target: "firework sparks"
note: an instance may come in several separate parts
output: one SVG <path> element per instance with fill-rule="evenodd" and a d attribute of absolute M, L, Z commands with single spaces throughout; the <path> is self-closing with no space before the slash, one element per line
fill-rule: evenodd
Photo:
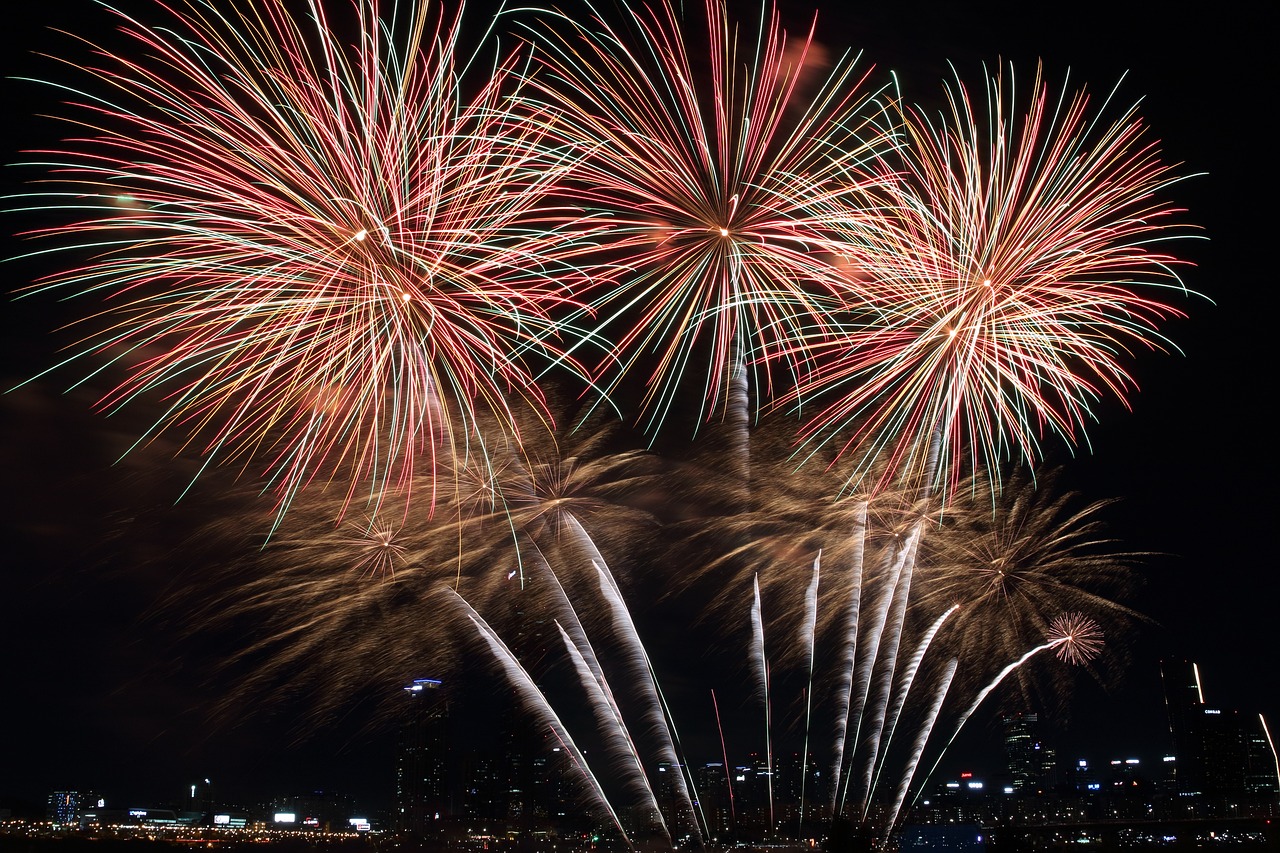
<path fill-rule="evenodd" d="M 1056 655 L 1060 660 L 1075 665 L 1082 665 L 1096 658 L 1100 652 L 1103 644 L 1103 637 L 1101 629 L 1095 621 L 1078 612 L 1061 614 L 1051 623 L 1048 638 L 1050 642 L 1056 644 Z"/>
<path fill-rule="evenodd" d="M 1046 433 L 1076 444 L 1095 415 L 1092 404 L 1108 395 L 1122 400 L 1136 385 L 1123 360 L 1135 350 L 1171 348 L 1157 330 L 1162 321 L 1182 314 L 1161 299 L 1162 291 L 1186 292 L 1175 270 L 1180 261 L 1155 247 L 1187 232 L 1175 226 L 1178 209 L 1156 197 L 1177 178 L 1161 161 L 1132 108 L 1108 124 L 1095 114 L 1085 93 L 1052 95 L 1037 70 L 1026 112 L 1021 115 L 1011 71 L 988 80 L 986 123 L 962 82 L 948 89 L 949 114 L 937 120 L 916 109 L 904 110 L 904 161 L 882 216 L 850 231 L 850 240 L 865 243 L 860 275 L 876 283 L 850 296 L 866 310 L 842 335 L 803 344 L 817 366 L 783 402 L 823 401 L 804 429 L 807 443 L 831 442 L 855 455 L 887 454 L 887 474 L 947 495 L 963 475 L 989 469 L 1011 456 L 1038 462 Z"/>
<path fill-rule="evenodd" d="M 1079 494 L 1055 488 L 1058 472 L 1049 472 L 1036 484 L 1024 468 L 1011 474 L 997 496 L 978 486 L 960 491 L 974 493 L 974 501 L 953 504 L 939 534 L 928 539 L 918 606 L 940 607 L 954 603 L 962 604 L 945 637 L 948 649 L 967 663 L 966 671 L 976 678 L 985 678 L 990 668 L 971 668 L 980 661 L 1008 659 L 1052 632 L 1053 621 L 1066 611 L 1086 613 L 1113 637 L 1125 637 L 1143 617 L 1125 604 L 1139 581 L 1134 568 L 1146 554 L 1119 550 L 1117 540 L 1108 534 L 1104 514 L 1114 500 L 1084 500 Z M 1023 698 L 1045 708 L 1061 701 L 1065 691 L 1038 691 L 1036 682 L 1018 673 Z"/>
<path fill-rule="evenodd" d="M 1045 649 L 1069 663 L 1090 664 L 1102 651 L 1102 631 L 1135 615 L 1108 595 L 1124 586 L 1128 558 L 1096 534 L 1098 502 L 1078 511 L 1014 476 L 1000 498 L 992 465 L 1009 455 L 1037 461 L 1045 432 L 1078 442 L 1095 400 L 1133 390 L 1122 360 L 1134 349 L 1166 347 L 1156 327 L 1178 312 L 1149 294 L 1179 285 L 1175 258 L 1154 252 L 1177 211 L 1153 199 L 1171 180 L 1130 111 L 1109 126 L 1091 118 L 1085 97 L 1052 99 L 1037 74 L 1030 111 L 1015 125 L 1013 88 L 991 80 L 987 128 L 959 85 L 941 125 L 913 109 L 902 113 L 910 155 L 869 179 L 864 164 L 883 144 L 852 62 L 841 59 L 828 74 L 815 36 L 790 40 L 766 7 L 753 40 L 739 37 L 722 0 L 705 2 L 709 77 L 671 3 L 628 14 L 626 31 L 551 15 L 534 64 L 499 61 L 473 97 L 462 96 L 457 22 L 416 3 L 384 20 L 376 0 L 354 0 L 359 36 L 340 41 L 317 0 L 307 25 L 276 0 L 227 18 L 190 0 L 171 29 L 124 22 L 151 60 L 109 57 L 92 74 L 116 87 L 114 101 L 88 100 L 87 136 L 52 156 L 61 190 L 76 193 L 77 222 L 38 233 L 95 253 L 86 265 L 33 286 L 108 294 L 108 329 L 87 339 L 80 356 L 118 361 L 127 376 L 102 402 L 108 409 L 160 392 L 167 406 L 152 431 L 182 431 L 204 456 L 260 466 L 279 491 L 271 542 L 195 615 L 260 627 L 236 661 L 256 664 L 256 695 L 292 679 L 323 682 L 328 710 L 371 684 L 398 683 L 421 659 L 469 638 L 497 661 L 512 691 L 566 750 L 594 807 L 628 837 L 605 788 L 618 785 L 668 843 L 710 832 L 665 691 L 619 580 L 655 553 L 681 551 L 685 577 L 658 580 L 683 595 L 715 585 L 715 603 L 699 611 L 748 623 L 744 709 L 762 715 L 770 827 L 787 716 L 800 716 L 800 833 L 811 810 L 874 820 L 873 798 L 892 788 L 891 830 L 934 731 L 955 735 L 991 692 Z M 597 431 L 574 447 L 555 425 L 528 359 L 566 362 L 596 343 L 608 352 L 595 380 L 608 392 L 651 367 L 640 409 L 655 432 L 698 378 L 702 421 L 721 413 L 735 432 L 710 451 L 739 461 L 736 484 L 640 450 L 617 452 L 618 434 Z M 784 454 L 745 453 L 752 384 L 764 402 L 777 364 L 802 381 L 782 401 L 826 403 L 802 436 L 832 464 L 797 468 L 789 433 Z M 585 690 L 612 777 L 596 777 L 539 680 L 563 645 L 578 702 Z M 811 791 L 809 743 L 831 721 L 829 798 Z M 673 768 L 674 811 L 664 819 L 643 751 Z M 548 195 L 588 209 L 572 239 L 556 231 L 572 216 L 540 208 Z M 550 337 L 591 315 L 597 327 L 565 346 Z M 672 535 L 636 556 L 637 524 Z M 41 206 L 69 209 L 66 197 L 37 192 Z M 639 707 L 637 739 L 623 720 Z M 778 699 L 799 695 L 799 715 Z"/>
<path fill-rule="evenodd" d="M 526 355 L 564 360 L 549 342 L 549 310 L 568 298 L 545 261 L 551 238 L 534 211 L 557 172 L 538 149 L 537 129 L 513 122 L 499 107 L 513 86 L 515 58 L 494 64 L 473 96 L 464 96 L 458 20 L 414 2 L 381 19 L 378 0 L 352 3 L 358 36 L 341 35 L 317 2 L 295 18 L 282 0 L 270 0 L 251 10 L 219 12 L 204 3 L 175 4 L 170 25 L 148 26 L 118 13 L 140 59 L 105 52 L 79 105 L 81 136 L 40 157 L 53 172 L 52 188 L 31 193 L 32 204 L 75 218 L 63 226 L 33 231 L 91 259 L 28 288 L 106 295 L 105 330 L 90 333 L 71 360 L 105 359 L 122 367 L 126 377 L 99 402 L 106 411 L 158 393 L 163 408 L 150 433 L 177 431 L 206 459 L 232 459 L 264 473 L 278 491 L 282 513 L 303 485 L 328 473 L 355 484 L 372 481 L 371 493 L 408 484 L 415 472 L 434 468 L 457 441 L 482 441 L 475 424 L 481 411 L 510 419 L 510 396 L 542 404 Z"/>
<path fill-rule="evenodd" d="M 620 30 L 600 16 L 586 23 L 561 18 L 551 27 L 536 28 L 545 73 L 534 78 L 527 108 L 551 123 L 554 135 L 585 154 L 564 189 L 592 212 L 594 258 L 611 260 L 598 278 L 613 283 L 597 301 L 600 335 L 611 336 L 601 382 L 610 390 L 654 358 L 641 406 L 653 431 L 697 382 L 703 420 L 718 414 L 746 423 L 746 370 L 792 349 L 782 345 L 812 323 L 821 328 L 837 302 L 838 259 L 849 250 L 833 224 L 845 221 L 862 189 L 861 163 L 884 143 L 868 117 L 873 99 L 863 94 L 865 77 L 846 56 L 825 71 L 826 52 L 813 37 L 789 38 L 773 8 L 762 9 L 754 41 L 740 36 L 722 0 L 706 0 L 703 45 L 697 42 L 698 27 L 665 2 L 631 13 Z M 755 374 L 755 388 L 767 393 L 767 372 Z"/>
<path fill-rule="evenodd" d="M 456 605 L 475 626 L 478 634 L 491 650 L 522 702 L 552 733 L 556 741 L 561 744 L 572 763 L 585 783 L 593 804 L 605 813 L 629 846 L 630 841 L 622 824 L 582 753 L 558 715 L 524 667 L 502 639 L 465 601 L 454 594 Z"/>
<path fill-rule="evenodd" d="M 404 558 L 406 547 L 397 539 L 398 529 L 388 524 L 369 517 L 364 525 L 349 525 L 357 535 L 346 540 L 346 544 L 353 546 L 362 556 L 356 561 L 356 567 L 366 577 L 386 577 L 394 575 L 396 567 Z"/>

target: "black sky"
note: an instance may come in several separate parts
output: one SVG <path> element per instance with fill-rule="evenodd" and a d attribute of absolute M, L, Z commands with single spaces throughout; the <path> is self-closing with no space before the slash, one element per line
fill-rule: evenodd
<path fill-rule="evenodd" d="M 1133 364 L 1142 390 L 1131 397 L 1132 412 L 1108 403 L 1078 459 L 1059 452 L 1071 485 L 1092 497 L 1121 497 L 1112 531 L 1132 550 L 1162 552 L 1145 567 L 1148 583 L 1136 606 L 1155 620 L 1136 643 L 1127 681 L 1108 692 L 1086 686 L 1079 693 L 1074 731 L 1107 743 L 1090 757 L 1101 761 L 1133 748 L 1154 759 L 1163 712 L 1156 667 L 1160 656 L 1183 655 L 1200 663 L 1210 702 L 1280 722 L 1280 645 L 1274 637 L 1277 612 L 1274 420 L 1276 309 L 1274 210 L 1278 196 L 1271 115 L 1277 106 L 1276 5 L 1269 2 L 1213 2 L 1153 13 L 1148 3 L 1087 1 L 1074 4 L 974 3 L 849 3 L 821 11 L 819 36 L 833 46 L 853 45 L 881 70 L 896 70 L 909 99 L 935 99 L 952 61 L 967 81 L 978 81 L 982 62 L 1012 61 L 1026 80 L 1040 58 L 1053 82 L 1065 75 L 1102 95 L 1125 73 L 1120 101 L 1144 99 L 1141 110 L 1166 155 L 1191 177 L 1170 192 L 1210 240 L 1185 243 L 1176 250 L 1198 264 L 1184 275 L 1189 288 L 1206 295 L 1181 304 L 1191 317 L 1167 328 L 1184 355 L 1141 354 Z M 172 508 L 189 475 L 163 440 L 114 463 L 141 428 L 129 414 L 109 419 L 93 412 L 90 391 L 61 392 L 77 375 L 74 368 L 0 396 L 5 501 L 0 633 L 5 688 L 0 703 L 0 800 L 40 801 L 54 787 L 92 787 L 125 798 L 162 798 L 198 774 L 231 778 L 247 792 L 292 786 L 346 789 L 375 800 L 390 789 L 387 743 L 341 723 L 301 745 L 293 743 L 289 705 L 230 731 L 210 731 L 200 711 L 219 688 L 200 672 L 209 650 L 173 650 L 145 604 L 179 577 L 184 543 L 221 482 L 217 474 L 190 499 Z M 7 10 L 2 31 L 4 74 L 55 79 L 64 72 L 33 52 L 84 50 L 49 26 L 97 37 L 108 17 L 88 0 L 50 0 Z M 2 383 L 8 388 L 53 364 L 66 337 L 52 330 L 91 306 L 91 299 L 63 305 L 37 298 L 5 304 Z M 58 93 L 47 85 L 4 80 L 4 163 L 24 159 L 19 152 L 49 142 L 56 129 L 35 115 L 58 111 Z M 1 268 L 6 289 L 20 287 L 42 268 L 40 262 L 10 262 Z M 785 4 L 788 20 L 803 26 L 812 9 L 794 0 Z M 10 167 L 3 174 L 7 194 L 35 173 Z M 30 221 L 12 213 L 3 219 L 6 236 Z M 127 9 L 146 10 L 148 2 L 129 0 Z"/>

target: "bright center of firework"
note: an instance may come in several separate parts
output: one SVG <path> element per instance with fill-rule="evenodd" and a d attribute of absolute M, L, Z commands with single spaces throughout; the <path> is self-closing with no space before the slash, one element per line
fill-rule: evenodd
<path fill-rule="evenodd" d="M 412 298 L 410 294 L 406 292 L 402 292 L 402 297 L 403 301 L 407 302 L 411 301 Z"/>
<path fill-rule="evenodd" d="M 718 231 L 721 237 L 729 237 L 729 229 L 726 227 L 719 227 Z"/>
<path fill-rule="evenodd" d="M 368 233 L 366 229 L 362 229 L 354 234 L 354 239 L 357 241 L 363 241 L 367 238 Z"/>
<path fill-rule="evenodd" d="M 992 284 L 990 279 L 985 279 L 983 282 L 983 286 L 989 288 L 991 288 Z"/>
<path fill-rule="evenodd" d="M 956 337 L 957 333 L 957 329 L 953 328 L 948 331 L 948 335 L 951 339 L 952 338 Z"/>

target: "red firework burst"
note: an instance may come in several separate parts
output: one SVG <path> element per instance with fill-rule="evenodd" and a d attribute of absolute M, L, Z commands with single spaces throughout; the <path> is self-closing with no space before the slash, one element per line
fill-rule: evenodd
<path fill-rule="evenodd" d="M 382 18 L 379 0 L 353 0 L 352 20 L 332 25 L 322 4 L 311 2 L 307 16 L 294 16 L 284 0 L 268 0 L 224 12 L 193 0 L 159 8 L 173 19 L 166 25 L 147 26 L 119 13 L 136 54 L 103 54 L 79 107 L 83 134 L 44 158 L 55 165 L 55 188 L 32 193 L 36 203 L 74 217 L 66 226 L 34 232 L 92 257 L 85 265 L 39 282 L 32 290 L 70 289 L 107 296 L 106 329 L 85 339 L 79 357 L 107 358 L 123 366 L 127 377 L 100 401 L 108 410 L 158 391 L 164 407 L 151 432 L 178 431 L 206 458 L 239 458 L 274 482 L 283 507 L 313 478 L 338 476 L 373 495 L 409 483 L 412 473 L 435 469 L 456 444 L 478 440 L 477 414 L 488 411 L 510 420 L 510 400 L 523 398 L 546 412 L 527 355 L 568 361 L 549 340 L 552 307 L 570 301 L 571 276 L 553 276 L 547 250 L 554 242 L 534 213 L 558 172 L 539 150 L 537 129 L 513 121 L 501 107 L 515 85 L 514 58 L 489 68 L 476 88 L 460 80 L 459 21 L 416 1 Z"/>
<path fill-rule="evenodd" d="M 1055 654 L 1060 660 L 1075 665 L 1082 665 L 1095 659 L 1101 651 L 1103 644 L 1103 636 L 1100 628 L 1096 622 L 1079 612 L 1069 612 L 1056 617 L 1050 625 L 1047 641 L 1056 646 Z"/>

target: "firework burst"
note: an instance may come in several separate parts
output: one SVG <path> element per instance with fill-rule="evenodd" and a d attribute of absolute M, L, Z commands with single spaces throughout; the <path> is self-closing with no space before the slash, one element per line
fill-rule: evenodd
<path fill-rule="evenodd" d="M 992 496 L 979 486 L 961 488 L 975 493 L 975 500 L 954 504 L 937 535 L 926 540 L 917 602 L 929 610 L 957 603 L 961 606 L 944 639 L 949 651 L 970 664 L 965 669 L 972 679 L 987 679 L 992 663 L 1011 659 L 1055 630 L 1056 621 L 1063 612 L 1082 613 L 1113 637 L 1125 637 L 1144 618 L 1126 604 L 1140 581 L 1134 567 L 1148 554 L 1121 550 L 1118 541 L 1107 534 L 1104 515 L 1112 500 L 1085 500 L 1077 493 L 1055 489 L 1052 472 L 1036 484 L 1024 468 L 1010 476 L 998 495 Z M 1019 683 L 1024 699 L 1061 700 L 1062 692 L 1039 694 L 1036 681 L 1019 671 Z"/>
<path fill-rule="evenodd" d="M 1162 321 L 1182 313 L 1162 300 L 1162 292 L 1186 293 L 1175 271 L 1179 261 L 1156 246 L 1187 233 L 1176 226 L 1179 210 L 1157 197 L 1176 179 L 1171 167 L 1162 163 L 1133 108 L 1106 122 L 1083 91 L 1052 94 L 1037 70 L 1026 107 L 1021 107 L 1011 70 L 988 79 L 985 118 L 962 82 L 947 89 L 949 112 L 938 119 L 917 108 L 903 110 L 903 163 L 880 218 L 850 230 L 850 240 L 862 244 L 860 276 L 876 283 L 853 294 L 864 311 L 841 336 L 804 344 L 817 367 L 784 401 L 823 400 L 803 433 L 808 443 L 834 442 L 846 452 L 889 458 L 888 474 L 947 495 L 967 472 L 989 471 L 1010 456 L 1038 462 L 1046 433 L 1072 444 L 1082 440 L 1095 403 L 1108 395 L 1122 400 L 1137 385 L 1123 362 L 1135 349 L 1169 349 L 1158 328 Z"/>
<path fill-rule="evenodd" d="M 370 494 L 408 485 L 415 472 L 434 469 L 458 442 L 481 441 L 475 422 L 481 411 L 507 417 L 512 396 L 542 405 L 529 360 L 534 355 L 566 362 L 549 342 L 549 310 L 565 301 L 570 279 L 552 277 L 544 250 L 552 243 L 536 209 L 556 175 L 531 125 L 514 123 L 500 107 L 513 88 L 515 57 L 484 68 L 478 87 L 462 83 L 468 60 L 459 43 L 459 20 L 420 3 L 396 4 L 385 18 L 378 0 L 355 0 L 340 27 L 317 1 L 296 18 L 282 0 L 221 12 L 210 4 L 190 0 L 167 7 L 171 24 L 148 26 L 117 12 L 133 53 L 99 53 L 91 87 L 75 98 L 80 136 L 39 157 L 54 176 L 48 187 L 29 194 L 31 204 L 72 218 L 66 225 L 34 232 L 90 260 L 30 287 L 106 296 L 105 328 L 86 337 L 71 360 L 103 359 L 122 366 L 125 378 L 99 402 L 108 410 L 157 394 L 163 410 L 150 432 L 178 431 L 208 460 L 229 458 L 265 475 L 278 491 L 282 512 L 301 488 L 319 476 L 371 484 Z"/>
<path fill-rule="evenodd" d="M 1103 643 L 1103 634 L 1097 623 L 1079 612 L 1069 612 L 1056 617 L 1050 625 L 1048 640 L 1056 645 L 1056 656 L 1062 661 L 1076 665 L 1083 665 L 1095 659 L 1101 651 Z"/>
<path fill-rule="evenodd" d="M 92 258 L 34 288 L 105 293 L 107 325 L 75 355 L 117 362 L 127 377 L 101 401 L 108 409 L 158 394 L 166 406 L 152 432 L 181 432 L 204 457 L 256 466 L 278 488 L 269 541 L 224 573 L 200 578 L 181 612 L 198 626 L 235 632 L 249 684 L 225 706 L 281 688 L 312 690 L 321 713 L 431 666 L 461 674 L 468 638 L 494 661 L 528 712 L 568 747 L 594 802 L 625 836 L 628 829 L 552 701 L 555 687 L 588 704 L 611 772 L 666 842 L 710 828 L 691 780 L 676 774 L 677 811 L 664 820 L 641 750 L 674 768 L 691 767 L 629 601 L 637 567 L 682 600 L 712 586 L 697 610 L 747 658 L 751 713 L 762 712 L 768 780 L 782 736 L 799 734 L 800 831 L 807 808 L 866 821 L 897 780 L 884 831 L 892 830 L 935 730 L 948 746 L 985 698 L 1044 651 L 1086 666 L 1133 613 L 1118 601 L 1132 560 L 1099 535 L 1098 510 L 985 472 L 1006 456 L 1036 461 L 1046 432 L 1078 442 L 1095 400 L 1133 390 L 1122 360 L 1137 349 L 1165 347 L 1157 326 L 1177 312 L 1152 294 L 1179 286 L 1175 258 L 1155 252 L 1177 211 L 1153 199 L 1172 179 L 1130 111 L 1110 125 L 1091 118 L 1085 96 L 1052 98 L 1038 76 L 1020 125 L 1012 86 L 992 79 L 985 127 L 960 84 L 944 122 L 903 110 L 907 157 L 870 166 L 886 143 L 852 61 L 828 62 L 813 33 L 793 40 L 765 6 L 753 38 L 738 36 L 722 0 L 705 0 L 706 57 L 670 3 L 627 14 L 623 28 L 548 16 L 532 64 L 498 60 L 464 97 L 457 21 L 421 5 L 352 0 L 356 40 L 339 39 L 320 0 L 269 0 L 225 17 L 203 0 L 180 0 L 173 27 L 148 27 L 120 16 L 146 60 L 107 55 L 92 73 L 114 95 L 82 98 L 84 136 L 50 155 L 55 184 L 31 197 L 76 221 L 37 233 Z M 653 433 L 698 383 L 701 421 L 723 413 L 741 430 L 689 465 L 660 459 L 607 431 L 556 432 L 540 367 L 598 344 L 608 352 L 593 381 L 610 393 L 645 371 L 641 411 Z M 782 402 L 824 401 L 802 437 L 828 465 L 797 466 L 791 434 L 747 459 L 731 443 L 747 434 L 750 374 L 762 403 L 777 370 L 803 380 Z M 679 618 L 665 620 L 660 639 L 690 659 L 692 647 Z M 810 745 L 820 743 L 830 789 L 810 788 Z M 551 336 L 590 319 L 595 326 L 564 346 Z M 311 23 L 285 11 L 305 3 Z M 742 462 L 726 477 L 719 456 Z"/>
<path fill-rule="evenodd" d="M 620 28 L 600 16 L 586 22 L 563 18 L 546 27 L 535 26 L 542 68 L 532 81 L 524 108 L 551 123 L 553 135 L 584 155 L 563 188 L 591 212 L 592 254 L 605 289 L 595 300 L 600 338 L 608 350 L 601 372 L 603 386 L 614 391 L 628 374 L 649 370 L 640 407 L 648 430 L 656 430 L 682 399 L 696 393 L 703 420 L 730 410 L 745 412 L 745 373 L 787 351 L 793 373 L 804 356 L 783 344 L 814 323 L 821 329 L 835 306 L 839 263 L 849 249 L 835 229 L 859 208 L 863 163 L 884 141 L 870 119 L 875 100 L 863 92 L 865 79 L 848 56 L 831 61 L 811 29 L 805 38 L 788 38 L 774 9 L 763 5 L 754 38 L 741 35 L 722 0 L 705 0 L 703 22 L 683 20 L 672 4 L 662 3 L 631 11 Z M 755 370 L 755 385 L 765 397 L 769 394 L 767 370 Z"/>

